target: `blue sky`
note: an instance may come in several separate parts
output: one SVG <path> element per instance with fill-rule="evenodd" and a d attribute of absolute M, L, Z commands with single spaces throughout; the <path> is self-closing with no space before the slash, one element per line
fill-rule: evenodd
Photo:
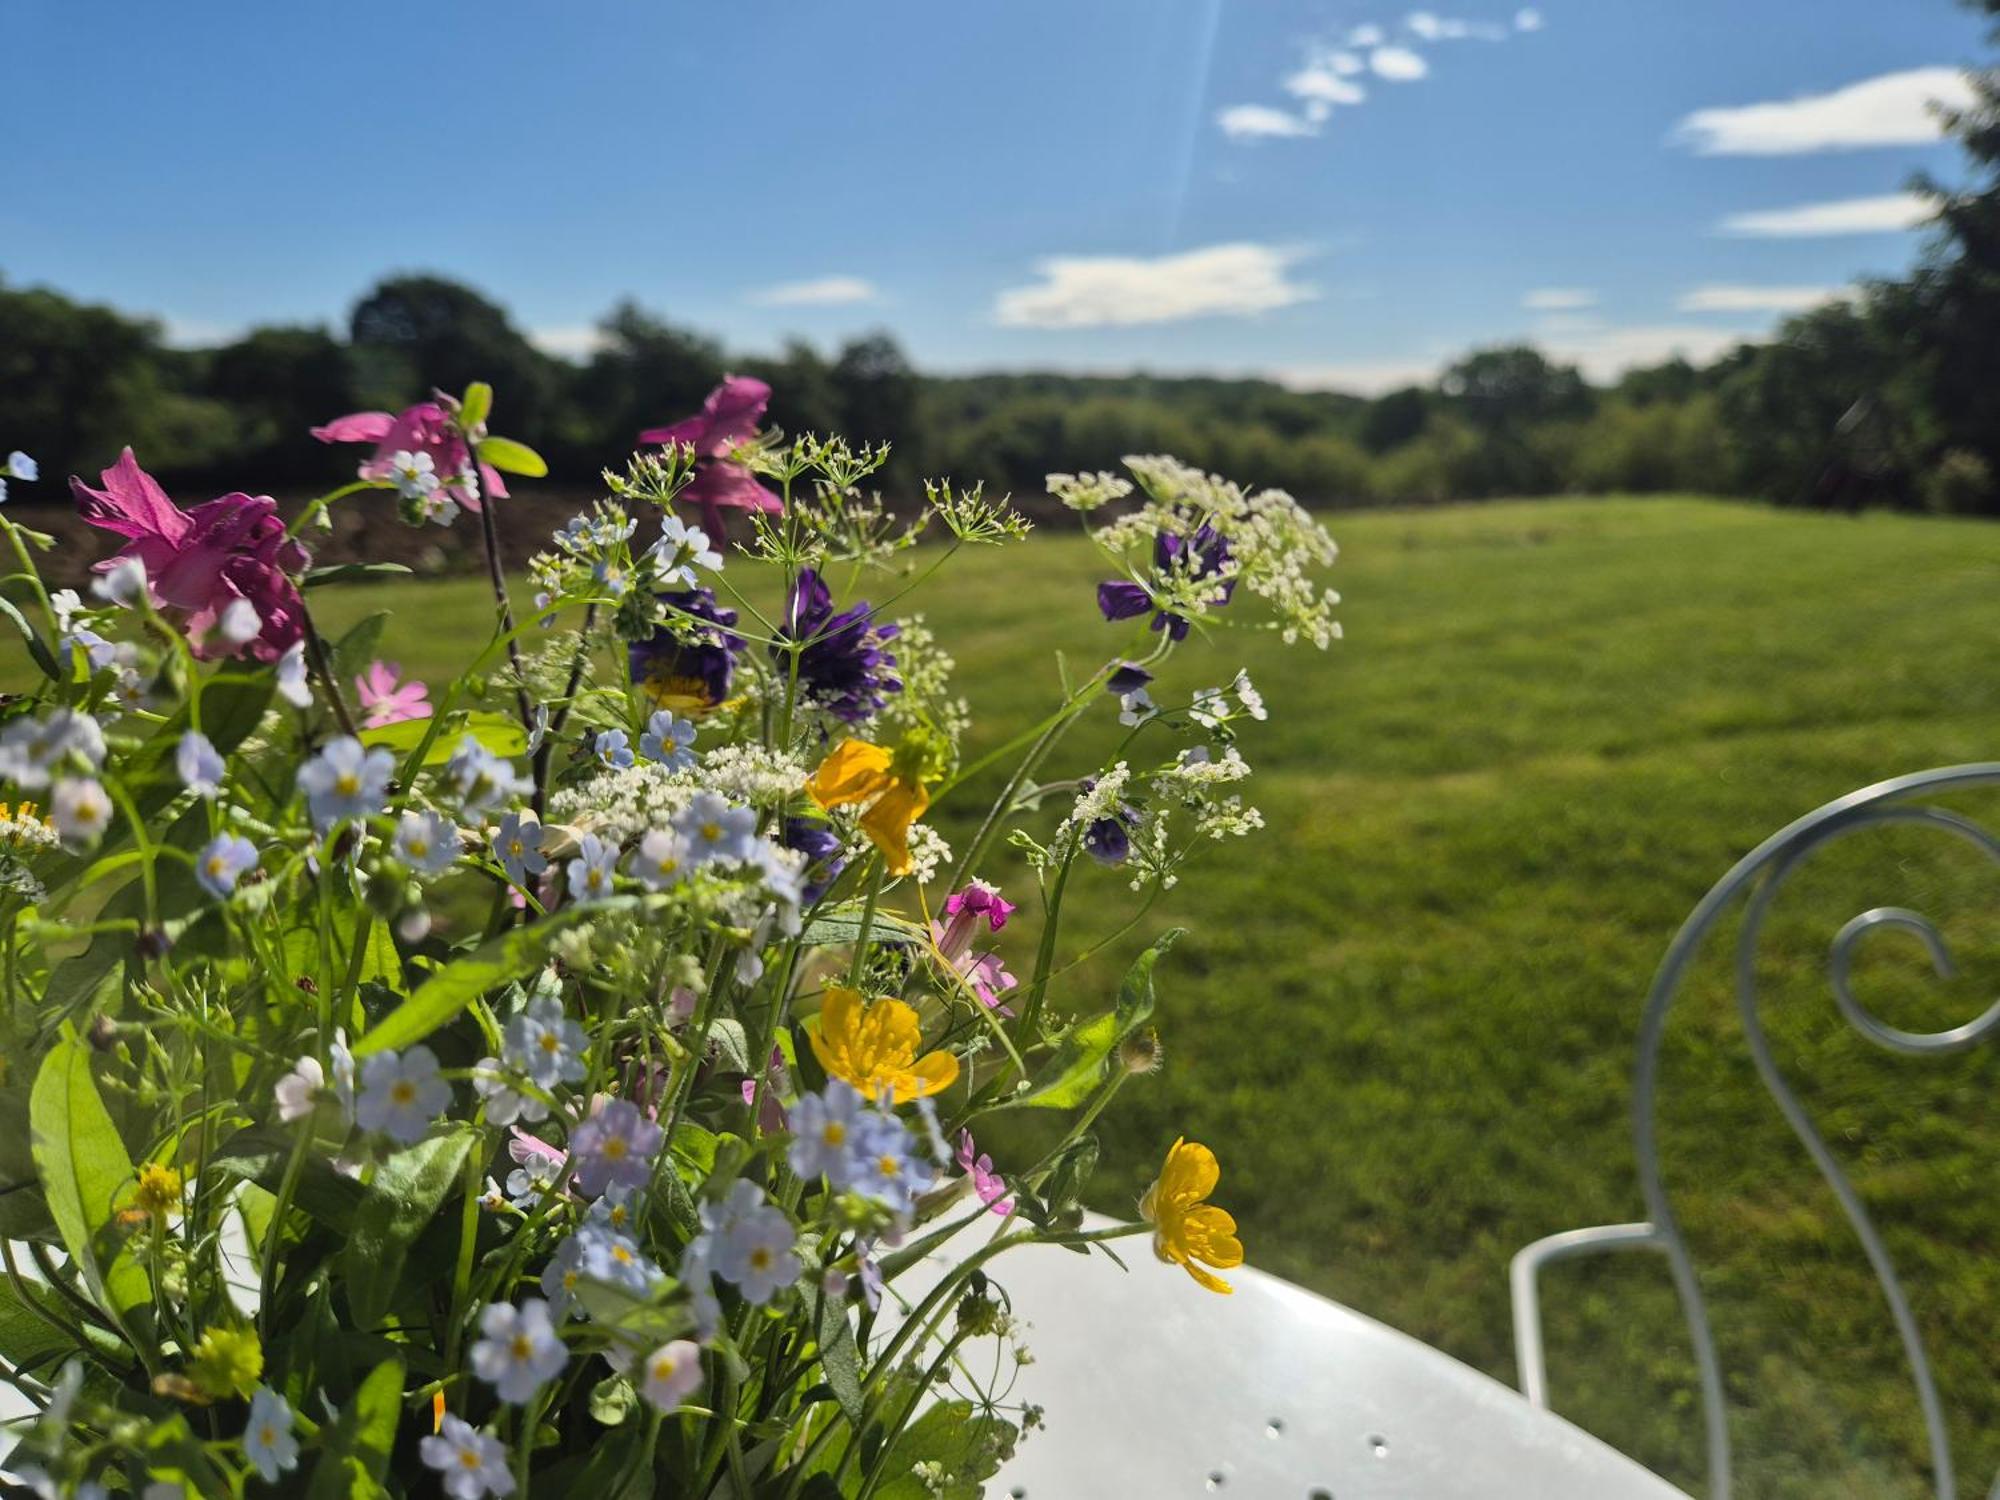
<path fill-rule="evenodd" d="M 1954 170 L 1921 107 L 1987 55 L 1976 19 L 1947 0 L 1535 0 L 1440 0 L 1434 7 L 1341 0 L 505 0 L 342 4 L 9 0 L 0 12 L 0 276 L 155 313 L 191 342 L 269 320 L 337 322 L 375 275 L 432 268 L 479 284 L 553 348 L 583 348 L 592 321 L 621 295 L 750 350 L 888 327 L 924 367 L 1267 372 L 1301 385 L 1376 387 L 1429 370 L 1470 344 L 1529 335 L 1600 373 L 1679 348 L 1702 357 L 1863 275 L 1901 270 L 1920 246 L 1902 192 L 1915 169 Z"/>

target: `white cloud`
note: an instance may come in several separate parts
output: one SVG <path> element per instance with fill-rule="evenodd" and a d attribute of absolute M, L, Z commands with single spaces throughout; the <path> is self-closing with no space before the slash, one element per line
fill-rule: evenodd
<path fill-rule="evenodd" d="M 529 341 L 544 352 L 560 358 L 586 360 L 604 346 L 605 340 L 600 328 L 590 325 L 565 325 L 528 329 L 526 335 Z"/>
<path fill-rule="evenodd" d="M 1802 205 L 1787 208 L 1739 213 L 1724 218 L 1717 227 L 1717 233 L 1732 236 L 1764 238 L 1822 237 L 1904 231 L 1917 227 L 1934 215 L 1934 205 L 1922 195 L 1907 192 L 1886 195 Z"/>
<path fill-rule="evenodd" d="M 1544 16 L 1539 10 L 1532 8 L 1524 8 L 1517 13 L 1514 20 L 1515 27 L 1519 32 L 1530 33 L 1542 30 L 1546 24 Z"/>
<path fill-rule="evenodd" d="M 1406 16 L 1405 25 L 1413 34 L 1426 41 L 1446 41 L 1473 38 L 1490 41 L 1504 40 L 1508 34 L 1506 28 L 1488 23 L 1479 23 L 1458 19 L 1442 18 L 1428 11 L 1416 11 Z"/>
<path fill-rule="evenodd" d="M 1595 307 L 1599 301 L 1595 291 L 1583 289 L 1549 288 L 1529 291 L 1522 299 L 1522 306 L 1531 310 L 1557 312 L 1577 311 Z"/>
<path fill-rule="evenodd" d="M 1368 24 L 1354 28 L 1348 35 L 1346 44 L 1351 48 L 1366 49 L 1382 45 L 1386 40 L 1386 35 L 1380 26 Z"/>
<path fill-rule="evenodd" d="M 751 293 L 748 300 L 763 306 L 832 306 L 865 303 L 878 300 L 879 292 L 871 282 L 861 278 L 843 275 L 834 275 L 805 281 L 780 284 Z"/>
<path fill-rule="evenodd" d="M 1377 75 L 1390 81 L 1405 82 L 1424 78 L 1429 72 L 1428 65 L 1420 54 L 1400 46 L 1382 46 L 1373 50 L 1369 57 L 1370 66 Z"/>
<path fill-rule="evenodd" d="M 1699 326 L 1662 325 L 1658 326 L 1602 326 L 1550 328 L 1535 340 L 1552 359 L 1578 365 L 1593 381 L 1610 382 L 1631 368 L 1656 365 L 1678 356 L 1698 365 L 1709 364 L 1753 336 L 1750 332 Z"/>
<path fill-rule="evenodd" d="M 242 325 L 166 315 L 160 319 L 163 339 L 171 347 L 183 349 L 213 348 L 231 343 L 242 337 L 246 330 Z"/>
<path fill-rule="evenodd" d="M 1327 363 L 1276 367 L 1262 373 L 1291 389 L 1302 391 L 1330 391 L 1375 396 L 1413 385 L 1429 385 L 1437 379 L 1446 362 L 1442 359 L 1409 358 Z"/>
<path fill-rule="evenodd" d="M 1861 147 L 1924 144 L 1938 140 L 1943 132 L 1933 104 L 1965 109 L 1976 100 L 1971 79 L 1956 67 L 1936 66 L 1885 74 L 1826 93 L 1738 107 L 1704 109 L 1689 115 L 1677 126 L 1672 139 L 1705 155 L 1788 155 Z"/>
<path fill-rule="evenodd" d="M 1367 66 L 1363 58 L 1352 52 L 1336 50 L 1327 54 L 1325 58 L 1325 66 L 1337 75 L 1352 76 L 1364 72 Z"/>
<path fill-rule="evenodd" d="M 1228 107 L 1219 111 L 1216 117 L 1217 123 L 1227 137 L 1238 142 L 1265 139 L 1306 137 L 1317 133 L 1311 121 L 1283 110 L 1263 105 L 1245 104 Z"/>
<path fill-rule="evenodd" d="M 1303 255 L 1297 250 L 1246 242 L 1219 245 L 1157 258 L 1105 256 L 1052 257 L 1036 263 L 1041 282 L 1001 292 L 994 313 L 1001 325 L 1044 328 L 1076 328 L 1159 323 L 1209 316 L 1249 316 L 1313 299 L 1317 291 L 1288 279 L 1288 271 Z"/>
<path fill-rule="evenodd" d="M 1296 98 L 1336 105 L 1357 105 L 1365 101 L 1367 95 L 1365 87 L 1340 73 L 1326 63 L 1316 62 L 1287 77 L 1283 84 L 1284 89 Z"/>
<path fill-rule="evenodd" d="M 1677 303 L 1678 311 L 1690 313 L 1758 313 L 1791 314 L 1810 311 L 1844 296 L 1847 289 L 1838 287 L 1764 286 L 1710 284 L 1695 288 L 1681 296 Z"/>

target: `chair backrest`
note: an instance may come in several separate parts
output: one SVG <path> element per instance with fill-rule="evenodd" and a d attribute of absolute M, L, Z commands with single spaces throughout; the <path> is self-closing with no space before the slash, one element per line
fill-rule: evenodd
<path fill-rule="evenodd" d="M 1635 1146 L 1650 1225 L 1619 1227 L 1667 1255 L 1693 1338 L 1708 1435 L 1712 1494 L 1722 1500 L 1729 1494 L 1729 1447 L 1719 1361 L 1692 1259 L 1663 1185 L 1656 1126 L 1661 1050 L 1668 1015 L 1693 963 L 1716 927 L 1744 900 L 1733 961 L 1736 1003 L 1758 1073 L 1857 1235 L 1886 1299 L 1926 1424 L 1935 1491 L 1940 1500 L 1959 1500 L 1945 1420 L 1928 1354 L 1893 1260 L 1857 1191 L 1777 1064 L 1760 1016 L 1756 962 L 1762 930 L 1774 900 L 1791 876 L 1819 849 L 1858 830 L 1888 826 L 1915 827 L 1963 841 L 2000 864 L 2000 840 L 1968 818 L 1923 800 L 1938 794 L 2000 784 L 2000 763 L 1981 763 L 1920 772 L 1863 788 L 1802 817 L 1758 846 L 1723 877 L 1692 911 L 1665 954 L 1649 994 L 1640 1029 L 1634 1103 Z M 1828 974 L 1838 1009 L 1858 1033 L 1882 1048 L 1912 1056 L 1961 1052 L 2000 1033 L 2000 1001 L 1969 1022 L 1937 1032 L 1909 1032 L 1881 1021 L 1854 993 L 1850 979 L 1854 954 L 1864 936 L 1886 926 L 1921 938 L 1941 978 L 1954 972 L 1943 937 L 1927 917 L 1910 909 L 1883 907 L 1862 912 L 1845 923 L 1832 939 Z"/>

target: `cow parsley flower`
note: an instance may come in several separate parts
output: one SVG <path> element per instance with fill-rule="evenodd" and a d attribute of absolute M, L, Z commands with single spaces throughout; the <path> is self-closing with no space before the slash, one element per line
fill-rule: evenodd
<path fill-rule="evenodd" d="M 508 1449 L 498 1439 L 478 1429 L 457 1415 L 445 1414 L 438 1433 L 420 1438 L 419 1451 L 423 1464 L 441 1473 L 441 1484 L 449 1500 L 479 1500 L 488 1495 L 499 1497 L 513 1494 L 517 1483 L 508 1465 Z"/>
<path fill-rule="evenodd" d="M 555 1328 L 547 1301 L 530 1297 L 517 1308 L 504 1303 L 489 1303 L 480 1315 L 481 1338 L 471 1347 L 470 1358 L 475 1375 L 494 1387 L 501 1400 L 517 1404 L 528 1402 L 541 1387 L 561 1373 L 569 1361 L 569 1351 Z"/>
<path fill-rule="evenodd" d="M 423 1138 L 432 1121 L 450 1106 L 451 1086 L 439 1076 L 439 1063 L 434 1053 L 421 1043 L 400 1054 L 388 1050 L 368 1057 L 362 1067 L 360 1092 L 356 1102 L 356 1119 L 363 1129 L 385 1133 L 401 1144 L 410 1145 Z"/>

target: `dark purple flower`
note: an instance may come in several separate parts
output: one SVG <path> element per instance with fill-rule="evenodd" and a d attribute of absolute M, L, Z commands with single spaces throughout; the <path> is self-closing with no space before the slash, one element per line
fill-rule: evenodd
<path fill-rule="evenodd" d="M 1083 850 L 1101 864 L 1114 867 L 1125 863 L 1130 853 L 1130 830 L 1138 825 L 1139 811 L 1128 804 L 1120 803 L 1111 815 L 1095 820 L 1084 829 L 1082 843 Z M 1095 788 L 1096 778 L 1084 778 L 1079 783 L 1079 790 L 1087 794 Z"/>
<path fill-rule="evenodd" d="M 808 862 L 806 868 L 807 879 L 802 891 L 804 905 L 815 905 L 844 869 L 841 840 L 827 823 L 812 819 L 792 817 L 785 822 L 779 842 L 785 847 L 805 855 Z"/>
<path fill-rule="evenodd" d="M 1121 697 L 1140 690 L 1153 680 L 1153 674 L 1136 664 L 1120 661 L 1109 677 L 1106 686 L 1110 694 Z M 1102 585 L 1100 589 L 1100 597 L 1102 589 L 1111 585 Z"/>
<path fill-rule="evenodd" d="M 1232 559 L 1229 541 L 1206 522 L 1188 537 L 1165 531 L 1156 533 L 1153 562 L 1156 573 L 1182 573 L 1197 580 L 1218 575 Z M 1133 618 L 1155 607 L 1151 594 L 1139 584 L 1124 579 L 1101 583 L 1098 588 L 1098 606 L 1106 621 Z M 1151 623 L 1152 630 L 1165 630 L 1176 643 L 1186 639 L 1190 626 L 1185 616 L 1158 609 Z M 1218 606 L 1228 603 L 1236 584 L 1233 578 L 1221 583 L 1209 602 Z"/>
<path fill-rule="evenodd" d="M 747 467 L 728 458 L 729 453 L 754 435 L 772 394 L 769 385 L 757 379 L 732 375 L 708 395 L 701 412 L 668 426 L 646 430 L 639 435 L 640 444 L 687 444 L 693 448 L 696 460 L 695 478 L 676 498 L 701 509 L 704 529 L 718 542 L 726 535 L 723 510 L 736 509 L 774 514 L 782 513 L 782 499 L 761 485 Z"/>
<path fill-rule="evenodd" d="M 632 681 L 657 706 L 687 716 L 700 716 L 727 700 L 737 657 L 747 649 L 745 640 L 731 631 L 738 618 L 736 611 L 720 608 L 713 590 L 701 587 L 692 590 L 663 592 L 658 597 L 679 612 L 672 623 L 660 625 L 648 639 L 630 644 L 629 658 Z M 707 623 L 690 628 L 684 616 Z M 696 637 L 690 640 L 675 632 L 677 628 Z"/>
<path fill-rule="evenodd" d="M 806 568 L 799 574 L 772 652 L 783 666 L 790 643 L 799 643 L 798 684 L 805 699 L 849 724 L 862 723 L 885 707 L 887 694 L 902 691 L 902 683 L 892 672 L 898 659 L 883 646 L 898 633 L 897 625 L 878 625 L 866 600 L 835 614 L 830 593 L 814 569 Z"/>

